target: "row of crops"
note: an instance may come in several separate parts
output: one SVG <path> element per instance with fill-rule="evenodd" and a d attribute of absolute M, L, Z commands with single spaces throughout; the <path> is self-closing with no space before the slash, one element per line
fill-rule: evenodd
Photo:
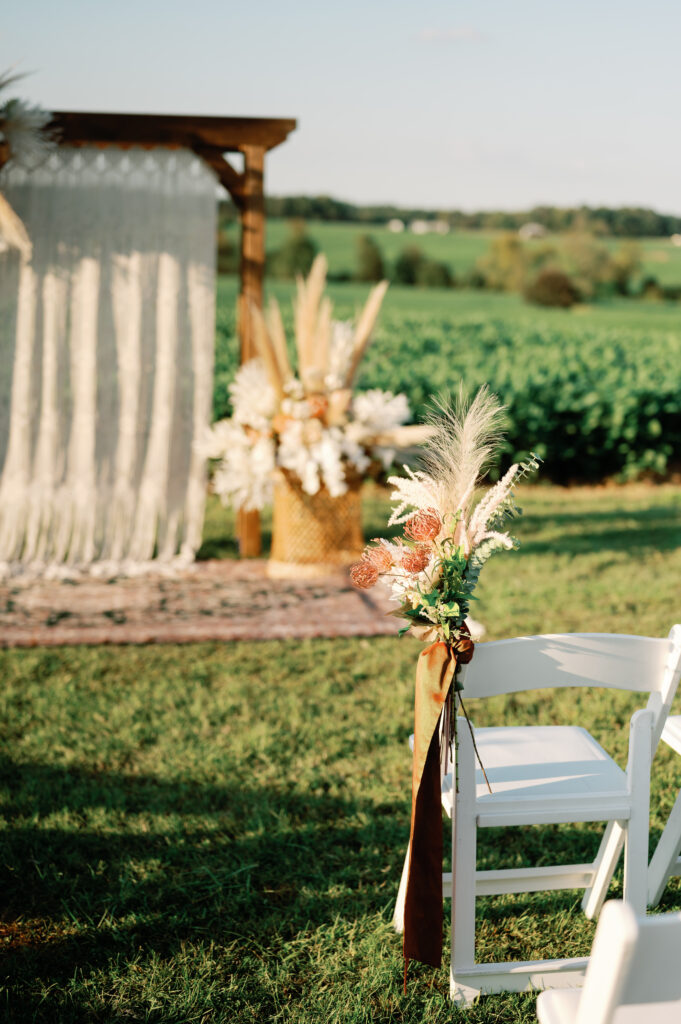
<path fill-rule="evenodd" d="M 681 466 L 681 332 L 658 330 L 645 331 L 575 325 L 566 330 L 549 323 L 516 324 L 476 317 L 461 319 L 386 311 L 363 366 L 359 383 L 362 388 L 377 387 L 407 394 L 416 420 L 423 418 L 431 396 L 457 388 L 461 378 L 471 390 L 486 381 L 508 407 L 508 441 L 504 462 L 514 461 L 532 449 L 546 461 L 541 475 L 559 482 L 595 481 L 610 477 L 632 479 L 643 474 L 665 475 Z M 230 414 L 227 386 L 238 363 L 231 310 L 219 310 L 216 361 L 215 418 Z"/>

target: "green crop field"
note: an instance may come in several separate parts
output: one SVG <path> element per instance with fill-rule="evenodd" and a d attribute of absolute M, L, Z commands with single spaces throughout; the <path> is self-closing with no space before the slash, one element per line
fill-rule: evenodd
<path fill-rule="evenodd" d="M 385 258 L 391 263 L 405 246 L 418 246 L 430 258 L 447 263 L 456 276 L 460 277 L 472 269 L 477 259 L 487 251 L 491 242 L 500 233 L 491 231 L 455 231 L 445 235 L 432 234 L 416 235 L 409 232 L 394 233 L 382 226 L 316 221 L 305 221 L 305 230 L 329 260 L 329 268 L 332 275 L 343 274 L 353 276 L 357 266 L 357 239 L 367 233 L 377 242 Z M 640 249 L 642 263 L 640 277 L 654 276 L 661 285 L 681 285 L 681 247 L 675 247 L 666 238 L 644 238 L 634 242 Z M 267 223 L 267 251 L 272 252 L 280 248 L 291 231 L 291 221 L 272 218 Z M 540 244 L 550 244 L 560 248 L 563 236 L 549 234 Z M 609 248 L 616 249 L 622 244 L 623 239 L 604 239 Z M 233 224 L 229 231 L 233 244 L 237 244 L 237 227 Z"/>
<path fill-rule="evenodd" d="M 508 458 L 519 458 L 531 448 L 546 460 L 545 475 L 560 482 L 618 477 L 628 480 L 644 472 L 664 476 L 681 468 L 681 318 L 678 303 L 650 303 L 622 299 L 566 310 L 546 310 L 528 306 L 516 295 L 460 290 L 426 290 L 390 287 L 374 341 L 360 370 L 359 387 L 378 387 L 407 393 L 415 419 L 422 418 L 433 395 L 457 388 L 462 378 L 470 390 L 487 382 L 509 408 Z M 218 418 L 229 413 L 228 387 L 238 363 L 234 316 L 236 284 L 233 278 L 222 278 L 219 285 L 214 413 Z M 353 316 L 369 292 L 367 285 L 333 283 L 329 288 L 338 318 Z M 292 284 L 273 282 L 267 290 L 280 300 L 290 331 Z"/>

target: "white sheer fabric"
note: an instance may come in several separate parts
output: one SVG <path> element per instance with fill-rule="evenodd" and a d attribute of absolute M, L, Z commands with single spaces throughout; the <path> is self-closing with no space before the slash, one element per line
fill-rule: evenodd
<path fill-rule="evenodd" d="M 9 248 L 0 253 L 0 546 L 0 562 L 5 572 L 23 569 L 53 573 L 63 567 L 132 572 L 151 562 L 191 561 L 200 542 L 205 496 L 205 465 L 192 446 L 210 422 L 214 347 L 216 178 L 206 165 L 188 150 L 60 147 L 43 168 L 29 172 L 7 166 L 0 175 L 0 187 L 28 230 L 34 248 L 31 257 Z"/>

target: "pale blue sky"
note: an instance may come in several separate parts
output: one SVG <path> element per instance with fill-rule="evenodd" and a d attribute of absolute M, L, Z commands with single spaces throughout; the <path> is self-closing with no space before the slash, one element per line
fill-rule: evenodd
<path fill-rule="evenodd" d="M 49 108 L 298 117 L 299 129 L 269 160 L 267 188 L 272 194 L 325 193 L 358 201 L 385 201 L 444 208 L 520 208 L 536 203 L 642 204 L 681 214 L 681 58 L 681 3 L 677 0 L 568 0 L 461 0 L 306 2 L 222 0 L 6 0 L 0 31 L 0 68 L 13 64 L 35 73 L 19 86 L 21 94 Z"/>

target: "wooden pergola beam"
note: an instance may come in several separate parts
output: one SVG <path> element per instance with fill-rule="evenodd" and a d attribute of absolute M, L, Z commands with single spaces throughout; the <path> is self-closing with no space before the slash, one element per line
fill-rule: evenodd
<path fill-rule="evenodd" d="M 194 148 L 198 144 L 222 151 L 243 151 L 243 146 L 254 145 L 269 150 L 282 143 L 296 126 L 295 119 L 284 119 L 115 113 L 55 111 L 50 127 L 58 131 L 61 143 L 73 145 L 94 144 L 124 146 L 161 146 Z"/>
<path fill-rule="evenodd" d="M 218 148 L 201 145 L 194 145 L 193 150 L 199 156 L 213 169 L 224 188 L 229 192 L 237 208 L 242 209 L 245 185 L 245 174 L 237 172 L 230 163 L 222 150 Z"/>

